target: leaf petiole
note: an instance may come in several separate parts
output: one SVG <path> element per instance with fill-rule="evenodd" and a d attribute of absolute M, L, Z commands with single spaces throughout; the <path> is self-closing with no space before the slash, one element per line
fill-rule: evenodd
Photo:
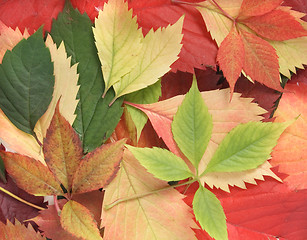
<path fill-rule="evenodd" d="M 169 186 L 168 186 L 164 188 L 159 189 L 148 192 L 137 194 L 134 195 L 129 197 L 124 198 L 120 198 L 109 204 L 106 204 L 104 207 L 105 210 L 108 210 L 121 203 L 124 202 L 137 199 L 140 198 L 145 197 L 149 195 L 157 193 L 162 191 L 167 190 L 181 186 L 182 186 L 194 183 L 197 180 L 195 179 L 194 178 L 186 182 L 173 185 Z"/>
<path fill-rule="evenodd" d="M 45 210 L 45 208 L 43 208 L 34 204 L 31 203 L 17 196 L 5 189 L 1 187 L 0 186 L 0 191 L 4 192 L 5 193 L 15 199 L 21 202 L 30 206 L 39 210 Z"/>

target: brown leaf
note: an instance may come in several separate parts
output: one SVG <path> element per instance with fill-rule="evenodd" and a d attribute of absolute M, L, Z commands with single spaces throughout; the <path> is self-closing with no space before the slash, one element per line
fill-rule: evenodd
<path fill-rule="evenodd" d="M 57 178 L 64 186 L 69 192 L 72 186 L 73 177 L 76 171 L 83 156 L 82 144 L 77 134 L 67 120 L 60 114 L 59 109 L 59 105 L 57 105 L 50 125 L 47 131 L 46 138 L 44 141 L 43 148 L 45 160 L 49 168 Z"/>
<path fill-rule="evenodd" d="M 45 166 L 40 162 L 32 158 L 18 154 L 14 153 L 0 151 L 0 155 L 3 159 L 7 171 L 15 180 L 17 185 L 29 193 L 38 196 L 55 195 L 59 195 L 63 194 L 60 184 L 53 175 L 51 171 Z"/>
<path fill-rule="evenodd" d="M 111 180 L 115 177 L 117 172 L 119 169 L 119 165 L 122 158 L 123 152 L 123 147 L 126 141 L 127 140 L 123 139 L 114 143 L 106 144 L 96 149 L 85 156 L 75 174 L 73 182 L 72 190 L 72 194 L 88 192 L 102 188 L 109 184 Z"/>

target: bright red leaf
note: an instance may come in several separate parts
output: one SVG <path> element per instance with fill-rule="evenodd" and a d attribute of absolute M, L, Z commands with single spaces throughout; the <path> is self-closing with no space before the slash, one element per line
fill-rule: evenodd
<path fill-rule="evenodd" d="M 264 1 L 248 0 L 243 0 L 242 3 L 240 10 L 239 17 L 238 16 L 239 20 L 241 18 L 256 16 L 262 15 L 267 13 L 273 10 L 279 6 L 283 1 L 284 0 L 268 0 Z"/>

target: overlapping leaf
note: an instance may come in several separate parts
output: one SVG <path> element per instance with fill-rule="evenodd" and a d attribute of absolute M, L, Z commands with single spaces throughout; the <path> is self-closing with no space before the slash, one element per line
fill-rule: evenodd
<path fill-rule="evenodd" d="M 111 134 L 113 130 L 116 126 L 122 113 L 121 100 L 116 101 L 111 107 L 108 106 L 115 94 L 110 91 L 106 94 L 105 98 L 101 98 L 104 90 L 104 86 L 100 63 L 95 44 L 95 41 L 92 30 L 92 23 L 86 14 L 81 15 L 77 10 L 73 9 L 69 2 L 67 2 L 64 10 L 53 23 L 51 35 L 58 47 L 63 40 L 68 56 L 71 56 L 71 60 L 72 64 L 78 63 L 77 70 L 79 74 L 79 80 L 80 88 L 78 93 L 79 103 L 76 112 L 77 116 L 73 126 L 80 135 L 83 143 L 83 147 L 85 152 L 91 151 L 102 144 Z"/>
<path fill-rule="evenodd" d="M 204 171 L 207 164 L 211 159 L 219 144 L 229 131 L 240 123 L 245 123 L 251 121 L 258 121 L 262 119 L 262 117 L 258 116 L 266 112 L 254 103 L 251 103 L 251 99 L 245 98 L 240 98 L 238 94 L 234 93 L 231 103 L 229 100 L 230 95 L 227 89 L 203 92 L 201 93 L 205 103 L 207 105 L 209 112 L 212 116 L 213 124 L 212 136 L 206 151 L 200 163 L 199 168 L 200 172 Z M 184 96 L 180 95 L 154 104 L 131 104 L 146 113 L 158 135 L 162 138 L 170 150 L 178 156 L 182 156 L 180 151 L 175 142 L 171 130 L 171 123 L 179 105 L 182 103 Z M 268 162 L 266 162 L 257 169 L 240 172 L 226 173 L 209 173 L 202 177 L 202 180 L 210 186 L 220 188 L 226 191 L 230 191 L 228 185 L 237 186 L 241 188 L 245 188 L 245 182 L 256 184 L 255 179 L 263 179 L 263 175 L 271 176 L 279 180 L 279 178 L 270 170 L 271 166 Z"/>
<path fill-rule="evenodd" d="M 279 71 L 279 63 L 281 66 L 281 72 L 284 73 L 296 66 L 300 66 L 305 60 L 301 58 L 289 63 L 282 60 L 278 63 L 277 53 L 281 47 L 281 54 L 289 55 L 295 51 L 290 49 L 286 42 L 283 44 L 279 44 L 280 41 L 285 41 L 291 39 L 299 39 L 307 35 L 307 32 L 302 24 L 304 22 L 300 19 L 299 13 L 292 11 L 285 7 L 279 7 L 280 1 L 276 0 L 263 2 L 259 1 L 242 0 L 220 1 L 213 2 L 208 1 L 197 4 L 197 8 L 201 13 L 205 21 L 206 25 L 212 36 L 220 47 L 217 59 L 224 74 L 230 85 L 232 93 L 239 73 L 243 70 L 246 75 L 250 77 L 252 81 L 257 81 L 275 90 L 282 91 L 280 84 Z M 240 37 L 234 35 L 234 26 L 239 32 Z M 285 47 L 290 50 L 290 54 L 283 50 Z M 241 53 L 235 56 L 234 52 Z M 242 66 L 242 60 L 244 60 L 244 64 Z M 243 40 L 243 49 L 241 42 Z M 274 41 L 271 46 L 272 39 Z M 231 50 L 233 54 L 229 54 Z M 233 64 L 225 64 L 230 62 Z"/>
<path fill-rule="evenodd" d="M 102 216 L 102 224 L 105 228 L 104 233 L 104 239 L 160 239 L 196 239 L 194 234 L 190 227 L 196 227 L 192 220 L 189 208 L 181 201 L 182 195 L 173 189 L 169 189 L 137 199 L 121 203 L 108 210 L 103 209 Z M 130 197 L 136 194 L 147 193 L 168 186 L 166 182 L 156 179 L 143 168 L 129 151 L 125 151 L 120 171 L 117 176 L 105 190 L 104 207 L 120 198 Z"/>

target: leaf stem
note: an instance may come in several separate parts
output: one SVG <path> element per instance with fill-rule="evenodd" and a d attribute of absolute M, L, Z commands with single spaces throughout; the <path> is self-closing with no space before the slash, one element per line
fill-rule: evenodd
<path fill-rule="evenodd" d="M 39 210 L 45 210 L 45 208 L 43 208 L 34 204 L 31 203 L 17 196 L 5 189 L 1 187 L 0 186 L 0 191 L 4 192 L 5 193 L 15 199 L 21 202 L 30 206 Z"/>
<path fill-rule="evenodd" d="M 230 15 L 222 8 L 221 7 L 216 1 L 217 0 L 211 0 L 216 6 L 224 15 L 235 23 L 237 21 Z"/>
<path fill-rule="evenodd" d="M 197 180 L 193 179 L 186 182 L 177 184 L 171 186 L 167 186 L 167 187 L 155 190 L 148 192 L 137 194 L 134 195 L 129 197 L 124 198 L 120 198 L 109 204 L 106 204 L 104 207 L 105 210 L 108 210 L 121 203 L 124 202 L 137 199 L 140 198 L 153 194 L 158 193 L 162 191 L 171 189 L 177 187 L 185 185 L 191 184 Z"/>

